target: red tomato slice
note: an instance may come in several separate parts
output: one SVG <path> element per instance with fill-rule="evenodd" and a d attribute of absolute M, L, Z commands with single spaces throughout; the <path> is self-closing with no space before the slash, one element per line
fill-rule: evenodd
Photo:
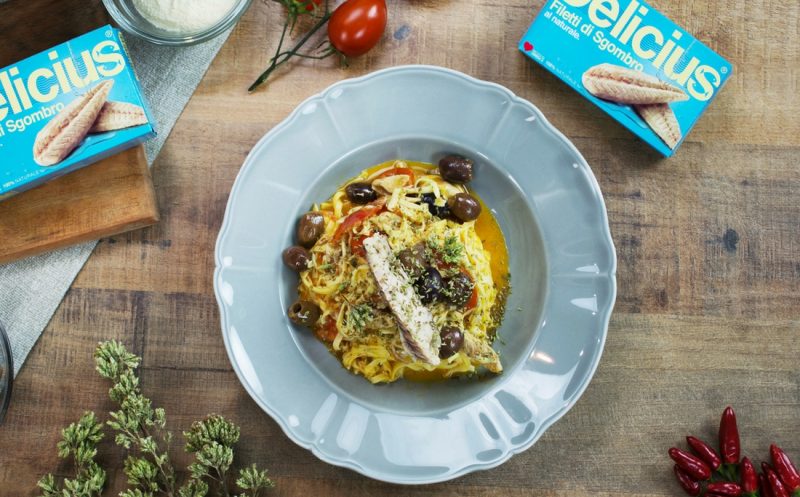
<path fill-rule="evenodd" d="M 378 214 L 385 208 L 385 198 L 382 198 L 370 204 L 366 205 L 360 209 L 348 215 L 336 230 L 333 237 L 333 241 L 336 242 L 346 233 L 351 231 L 365 221 L 365 220 Z"/>
<path fill-rule="evenodd" d="M 380 174 L 376 179 L 392 176 L 399 175 L 404 175 L 408 176 L 412 185 L 415 181 L 415 174 L 413 170 L 409 168 L 392 168 Z"/>
<path fill-rule="evenodd" d="M 469 310 L 475 308 L 478 302 L 478 292 L 477 287 L 474 283 L 474 279 L 470 273 L 466 270 L 462 268 L 461 273 L 465 274 L 473 283 L 473 290 L 469 300 L 468 301 L 465 306 L 465 310 Z"/>
<path fill-rule="evenodd" d="M 335 320 L 329 317 L 328 317 L 324 325 L 316 330 L 317 337 L 322 340 L 328 342 L 332 342 L 336 337 L 338 333 Z"/>
<path fill-rule="evenodd" d="M 477 286 L 473 287 L 473 291 L 471 296 L 465 307 L 466 311 L 472 309 L 476 307 L 478 302 L 478 295 Z"/>
<path fill-rule="evenodd" d="M 370 235 L 356 235 L 351 237 L 349 243 L 352 254 L 362 257 L 366 257 L 366 252 L 363 245 L 364 240 Z"/>

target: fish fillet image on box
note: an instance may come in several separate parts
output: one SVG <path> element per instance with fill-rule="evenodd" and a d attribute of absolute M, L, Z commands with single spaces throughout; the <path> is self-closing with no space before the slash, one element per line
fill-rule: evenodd
<path fill-rule="evenodd" d="M 731 64 L 649 5 L 637 0 L 548 0 L 520 42 L 519 49 L 579 92 L 664 155 L 671 156 L 721 89 L 732 72 Z"/>
<path fill-rule="evenodd" d="M 107 25 L 0 70 L 0 199 L 13 195 L 136 145 L 155 135 L 151 118 L 118 31 Z"/>

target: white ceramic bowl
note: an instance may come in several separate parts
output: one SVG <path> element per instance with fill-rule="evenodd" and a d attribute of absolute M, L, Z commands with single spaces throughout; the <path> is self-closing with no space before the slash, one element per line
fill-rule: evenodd
<path fill-rule="evenodd" d="M 600 358 L 615 297 L 616 260 L 600 190 L 590 169 L 575 147 L 531 104 L 497 84 L 483 82 L 449 69 L 426 66 L 408 66 L 388 69 L 336 84 L 304 102 L 283 122 L 274 128 L 252 149 L 233 186 L 216 249 L 215 290 L 220 308 L 223 336 L 233 367 L 248 392 L 296 443 L 311 450 L 321 459 L 384 481 L 412 484 L 447 480 L 475 470 L 493 467 L 528 447 L 575 403 L 590 381 Z M 493 211 L 506 237 L 509 251 L 512 292 L 496 346 L 507 370 L 502 375 L 481 381 L 457 380 L 434 383 L 398 382 L 378 387 L 346 371 L 316 338 L 291 324 L 284 311 L 296 297 L 297 276 L 282 265 L 281 250 L 292 243 L 295 220 L 315 202 L 328 198 L 338 185 L 372 164 L 395 158 L 433 162 L 452 151 L 475 159 L 475 178 L 471 186 Z"/>

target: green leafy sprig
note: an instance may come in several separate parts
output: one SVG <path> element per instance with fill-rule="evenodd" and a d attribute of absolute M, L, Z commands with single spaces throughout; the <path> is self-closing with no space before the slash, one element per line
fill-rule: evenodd
<path fill-rule="evenodd" d="M 329 0 L 274 0 L 286 8 L 287 16 L 279 40 L 277 48 L 266 69 L 249 87 L 247 91 L 252 92 L 265 83 L 272 73 L 279 67 L 294 57 L 321 60 L 339 52 L 325 39 L 309 52 L 301 52 L 306 43 L 322 28 L 326 25 L 332 14 L 329 8 Z M 298 20 L 301 16 L 309 16 L 317 22 L 309 29 L 291 49 L 284 50 L 284 44 L 287 34 L 291 35 Z M 341 63 L 345 63 L 344 57 Z"/>
<path fill-rule="evenodd" d="M 102 426 L 93 412 L 87 412 L 77 422 L 70 425 L 62 430 L 62 440 L 57 443 L 58 456 L 63 459 L 72 457 L 76 469 L 76 473 L 73 479 L 64 478 L 60 485 L 52 474 L 47 474 L 37 483 L 44 497 L 94 497 L 100 495 L 106 481 L 106 472 L 96 463 L 97 445 L 103 439 Z"/>
<path fill-rule="evenodd" d="M 129 452 L 123 466 L 129 488 L 120 493 L 120 497 L 206 497 L 213 490 L 215 495 L 228 497 L 232 496 L 229 473 L 234 461 L 234 447 L 240 436 L 240 429 L 220 415 L 212 415 L 193 424 L 189 431 L 182 433 L 186 439 L 185 450 L 195 456 L 188 468 L 188 477 L 182 486 L 178 487 L 176 473 L 168 453 L 174 436 L 166 428 L 166 414 L 164 408 L 153 408 L 151 400 L 142 394 L 136 370 L 141 362 L 139 357 L 129 352 L 121 342 L 107 341 L 99 344 L 94 354 L 96 369 L 100 376 L 113 382 L 108 395 L 120 408 L 110 413 L 110 418 L 106 423 L 115 433 L 115 443 Z M 58 445 L 58 453 L 61 458 L 73 457 L 76 469 L 76 478 L 64 479 L 60 486 L 50 473 L 38 482 L 43 497 L 99 497 L 106 482 L 106 472 L 96 463 L 97 445 L 103 437 L 103 424 L 98 421 L 94 413 L 88 412 L 79 421 L 62 430 L 63 439 Z M 243 492 L 237 497 L 257 497 L 262 491 L 275 486 L 265 472 L 253 465 L 239 471 L 235 484 Z"/>

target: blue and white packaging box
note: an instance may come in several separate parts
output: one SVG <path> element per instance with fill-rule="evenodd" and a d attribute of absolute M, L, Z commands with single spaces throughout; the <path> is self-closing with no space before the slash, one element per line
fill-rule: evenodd
<path fill-rule="evenodd" d="M 680 27 L 643 1 L 637 0 L 548 0 L 519 43 L 519 49 L 565 82 L 664 155 L 671 156 L 721 89 L 733 71 L 731 64 Z"/>
<path fill-rule="evenodd" d="M 0 199 L 6 198 L 136 145 L 154 136 L 153 121 L 118 31 L 108 25 L 47 50 L 0 70 Z"/>

